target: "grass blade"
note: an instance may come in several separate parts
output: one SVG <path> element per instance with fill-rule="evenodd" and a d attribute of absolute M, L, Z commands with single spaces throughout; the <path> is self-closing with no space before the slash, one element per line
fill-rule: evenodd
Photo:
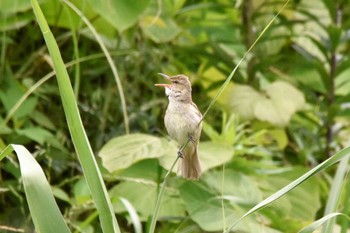
<path fill-rule="evenodd" d="M 37 1 L 38 0 L 31 0 L 32 6 L 49 51 L 53 62 L 63 106 L 72 139 L 88 185 L 99 215 L 101 225 L 103 232 L 109 233 L 112 232 L 120 232 L 113 208 L 96 161 L 82 124 L 74 94 L 67 71 L 64 64 L 57 44 Z"/>
<path fill-rule="evenodd" d="M 120 79 L 118 74 L 117 69 L 110 54 L 99 35 L 98 34 L 93 26 L 85 16 L 75 5 L 70 2 L 66 0 L 61 0 L 77 14 L 81 17 L 84 22 L 88 27 L 96 39 L 106 57 L 116 81 L 121 101 L 121 103 L 124 119 L 126 134 L 129 134 L 130 131 L 129 126 L 129 122 L 126 107 L 126 103 L 124 93 Z"/>
<path fill-rule="evenodd" d="M 350 146 L 348 146 L 320 164 L 309 171 L 297 179 L 278 191 L 267 198 L 255 206 L 237 220 L 224 231 L 226 233 L 230 232 L 241 220 L 253 213 L 263 208 L 274 201 L 278 199 L 311 177 L 321 171 L 325 169 L 344 158 L 350 154 Z"/>
<path fill-rule="evenodd" d="M 339 199 L 341 196 L 341 192 L 343 188 L 343 184 L 346 179 L 346 177 L 348 170 L 349 157 L 346 157 L 341 160 L 339 164 L 334 178 L 332 182 L 331 189 L 328 198 L 324 213 L 325 216 L 332 213 L 336 212 L 337 208 L 339 204 Z M 323 233 L 330 232 L 334 232 L 332 231 L 334 224 L 334 220 L 332 219 L 333 220 L 327 222 L 324 226 L 322 230 Z"/>
<path fill-rule="evenodd" d="M 331 213 L 314 222 L 308 226 L 305 227 L 298 232 L 299 233 L 311 233 L 313 232 L 319 227 L 323 224 L 331 219 L 336 218 L 338 216 L 342 216 L 348 219 L 349 222 L 350 218 L 346 215 L 341 213 Z"/>
<path fill-rule="evenodd" d="M 43 171 L 38 163 L 24 146 L 12 144 L 6 147 L 0 155 L 0 161 L 6 156 L 14 151 L 16 152 L 18 158 L 26 197 L 35 228 L 37 232 L 48 233 L 52 232 L 63 233 L 67 233 L 71 232 L 66 224 L 62 215 L 56 203 L 49 184 L 45 176 Z"/>

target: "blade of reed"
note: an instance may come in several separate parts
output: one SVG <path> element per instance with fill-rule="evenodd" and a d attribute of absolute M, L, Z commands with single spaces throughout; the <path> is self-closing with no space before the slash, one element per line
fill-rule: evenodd
<path fill-rule="evenodd" d="M 106 57 L 116 81 L 121 101 L 121 103 L 124 119 L 125 129 L 127 135 L 130 131 L 129 127 L 129 123 L 128 116 L 126 108 L 126 103 L 123 88 L 118 74 L 117 69 L 108 50 L 107 49 L 102 40 L 91 23 L 90 22 L 85 16 L 75 5 L 70 2 L 66 0 L 62 0 L 66 5 L 70 7 L 73 11 L 81 17 L 84 22 L 88 27 L 94 36 L 101 48 Z"/>
<path fill-rule="evenodd" d="M 54 198 L 52 191 L 41 167 L 30 153 L 24 146 L 12 144 L 7 146 L 0 155 L 0 161 L 6 156 L 14 151 L 16 152 L 19 162 L 22 180 L 25 192 L 26 198 L 34 225 L 37 232 L 48 233 L 52 232 L 63 233 L 69 233 L 71 232 L 66 224 Z"/>
<path fill-rule="evenodd" d="M 302 183 L 307 180 L 314 175 L 325 169 L 344 158 L 348 157 L 350 154 L 350 146 L 349 146 L 338 152 L 331 157 L 309 171 L 300 177 L 284 187 L 273 194 L 255 206 L 229 226 L 224 232 L 224 233 L 228 233 L 243 219 L 253 213 L 263 208 L 269 204 L 275 201 Z"/>
<path fill-rule="evenodd" d="M 67 71 L 64 64 L 57 44 L 38 3 L 37 0 L 30 0 L 36 17 L 43 35 L 51 57 L 53 62 L 58 84 L 63 107 L 71 136 L 80 162 L 93 199 L 99 214 L 100 222 L 103 232 L 109 233 L 112 232 L 120 232 L 120 230 L 115 216 L 114 211 L 99 169 L 83 127 L 74 93 L 70 81 Z"/>

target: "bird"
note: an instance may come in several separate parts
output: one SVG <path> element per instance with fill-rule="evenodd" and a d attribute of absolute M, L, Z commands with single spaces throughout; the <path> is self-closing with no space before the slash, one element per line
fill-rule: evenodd
<path fill-rule="evenodd" d="M 198 152 L 198 146 L 202 128 L 202 115 L 197 106 L 192 100 L 192 88 L 188 77 L 182 74 L 171 76 L 161 73 L 158 74 L 171 82 L 170 84 L 154 84 L 156 86 L 165 88 L 165 92 L 168 97 L 169 101 L 164 119 L 165 126 L 170 137 L 177 142 L 180 146 L 178 153 L 180 159 L 178 167 L 177 175 L 189 180 L 198 180 L 201 174 L 201 167 Z"/>

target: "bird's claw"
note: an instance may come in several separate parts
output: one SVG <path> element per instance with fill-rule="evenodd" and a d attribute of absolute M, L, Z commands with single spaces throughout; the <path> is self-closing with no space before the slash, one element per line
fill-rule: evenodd
<path fill-rule="evenodd" d="M 180 148 L 178 151 L 178 157 L 183 159 L 184 158 L 183 155 L 182 150 Z"/>
<path fill-rule="evenodd" d="M 195 138 L 191 135 L 189 135 L 189 138 L 188 138 L 191 143 L 192 141 L 193 145 L 196 141 Z"/>

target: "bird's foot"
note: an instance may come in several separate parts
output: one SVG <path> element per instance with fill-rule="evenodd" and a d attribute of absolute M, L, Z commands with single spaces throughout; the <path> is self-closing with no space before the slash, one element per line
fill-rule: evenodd
<path fill-rule="evenodd" d="M 188 140 L 194 144 L 196 141 L 196 139 L 192 136 L 194 135 L 189 135 Z"/>
<path fill-rule="evenodd" d="M 181 147 L 178 151 L 178 157 L 183 159 L 184 157 L 183 156 L 182 149 Z"/>

